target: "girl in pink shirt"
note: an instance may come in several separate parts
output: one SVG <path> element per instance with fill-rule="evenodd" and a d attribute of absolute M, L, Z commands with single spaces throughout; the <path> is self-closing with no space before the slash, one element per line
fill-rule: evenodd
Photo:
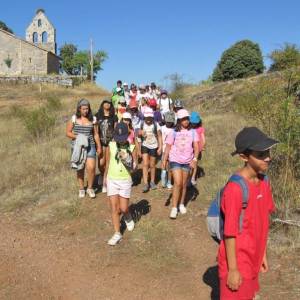
<path fill-rule="evenodd" d="M 199 138 L 195 130 L 191 128 L 189 112 L 184 109 L 178 110 L 177 117 L 178 121 L 174 131 L 170 132 L 166 140 L 166 147 L 162 165 L 162 169 L 164 169 L 169 158 L 169 165 L 173 175 L 174 183 L 172 197 L 172 208 L 170 214 L 170 219 L 176 219 L 178 212 L 178 203 L 180 213 L 185 214 L 186 212 L 186 208 L 184 204 L 186 192 L 187 181 L 191 170 L 197 167 L 197 159 L 199 152 Z"/>
<path fill-rule="evenodd" d="M 200 116 L 197 112 L 191 112 L 190 120 L 192 128 L 197 132 L 199 139 L 199 152 L 198 161 L 200 161 L 202 157 L 202 151 L 204 150 L 205 142 L 205 130 L 203 126 L 202 128 L 202 120 Z M 193 170 L 191 181 L 192 185 L 196 185 L 197 167 Z"/>

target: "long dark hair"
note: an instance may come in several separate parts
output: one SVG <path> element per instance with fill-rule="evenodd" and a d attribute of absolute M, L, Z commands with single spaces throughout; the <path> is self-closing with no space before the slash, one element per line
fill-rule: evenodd
<path fill-rule="evenodd" d="M 177 124 L 176 122 L 175 130 L 176 132 L 180 132 L 182 128 L 181 123 L 181 119 L 177 119 Z M 185 129 L 189 130 L 192 129 L 192 126 L 190 122 L 189 121 L 189 126 Z"/>
<path fill-rule="evenodd" d="M 104 116 L 104 108 L 103 108 L 105 103 L 110 103 L 109 117 L 113 117 L 115 114 L 115 110 L 111 102 L 106 100 L 103 100 L 101 104 L 97 113 L 96 114 L 97 120 L 99 120 L 103 118 Z"/>
<path fill-rule="evenodd" d="M 85 103 L 87 104 L 79 105 L 77 106 L 76 113 L 76 118 L 81 118 L 81 114 L 80 110 L 81 106 L 88 106 L 88 110 L 89 109 L 87 117 L 90 122 L 93 122 L 93 116 L 91 108 L 89 103 Z"/>

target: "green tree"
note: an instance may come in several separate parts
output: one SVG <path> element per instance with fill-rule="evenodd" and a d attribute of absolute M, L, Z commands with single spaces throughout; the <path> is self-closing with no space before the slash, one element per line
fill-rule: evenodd
<path fill-rule="evenodd" d="M 300 51 L 298 47 L 294 44 L 291 44 L 287 43 L 279 49 L 273 50 L 269 56 L 269 57 L 272 61 L 272 63 L 269 69 L 269 71 L 277 71 L 287 69 L 294 67 L 300 66 Z"/>
<path fill-rule="evenodd" d="M 12 29 L 11 29 L 2 21 L 0 21 L 0 29 L 4 30 L 8 32 L 13 33 Z"/>
<path fill-rule="evenodd" d="M 72 44 L 65 44 L 60 50 L 60 55 L 63 60 L 62 66 L 65 71 L 71 75 L 86 75 L 91 80 L 91 65 L 90 52 L 86 50 L 78 51 L 76 46 Z M 93 66 L 94 80 L 98 72 L 102 70 L 102 63 L 109 57 L 105 51 L 97 51 L 93 56 Z"/>
<path fill-rule="evenodd" d="M 212 75 L 212 79 L 214 82 L 221 81 L 225 81 L 240 78 L 244 78 L 258 74 L 262 73 L 264 70 L 264 66 L 262 54 L 259 45 L 249 40 L 243 40 L 236 43 L 228 49 L 224 51 L 219 62 L 214 70 Z"/>

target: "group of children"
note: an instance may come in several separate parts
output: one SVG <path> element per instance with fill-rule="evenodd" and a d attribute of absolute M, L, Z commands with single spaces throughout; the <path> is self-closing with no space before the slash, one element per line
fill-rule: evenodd
<path fill-rule="evenodd" d="M 155 180 L 157 160 L 161 158 L 161 187 L 172 189 L 172 205 L 169 217 L 176 220 L 178 213 L 185 214 L 187 210 L 185 203 L 187 184 L 195 185 L 197 177 L 197 166 L 205 146 L 205 133 L 200 115 L 196 112 L 188 113 L 181 100 L 171 101 L 166 90 L 159 90 L 153 82 L 150 86 L 141 85 L 138 90 L 134 83 L 130 87 L 119 80 L 111 98 L 103 101 L 94 119 L 91 114 L 90 106 L 85 100 L 77 106 L 76 120 L 67 124 L 67 135 L 74 141 L 80 133 L 88 136 L 91 142 L 86 157 L 95 159 L 98 152 L 98 162 L 102 192 L 106 192 L 110 203 L 113 226 L 115 232 L 107 244 L 114 246 L 122 240 L 120 229 L 120 218 L 122 214 L 128 230 L 132 231 L 135 225 L 129 210 L 129 202 L 132 186 L 132 174 L 137 170 L 140 159 L 142 163 L 143 185 L 142 189 L 144 193 L 157 188 Z M 258 273 L 267 271 L 266 246 L 269 214 L 274 210 L 274 206 L 269 182 L 263 174 L 267 170 L 270 160 L 270 148 L 277 143 L 254 127 L 242 130 L 236 138 L 236 150 L 234 154 L 238 154 L 245 164 L 237 173 L 247 187 L 248 195 L 246 207 L 242 197 L 243 192 L 238 184 L 229 181 L 224 190 L 220 202 L 224 230 L 220 245 L 218 258 L 220 282 L 221 299 L 253 299 L 258 289 Z M 78 176 L 80 187 L 79 197 L 84 197 L 83 186 L 83 175 Z M 91 184 L 89 182 L 87 192 L 90 197 L 94 197 Z M 92 165 L 87 161 L 87 171 Z M 90 173 L 88 180 L 94 179 Z M 81 130 L 88 125 L 88 130 Z"/>

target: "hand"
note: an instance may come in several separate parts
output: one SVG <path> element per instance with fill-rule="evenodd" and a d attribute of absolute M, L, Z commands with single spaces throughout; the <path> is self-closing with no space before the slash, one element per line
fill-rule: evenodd
<path fill-rule="evenodd" d="M 140 150 L 138 152 L 138 157 L 141 158 L 142 158 L 142 154 Z"/>
<path fill-rule="evenodd" d="M 166 161 L 164 161 L 166 160 L 162 161 L 161 165 L 161 169 L 164 170 L 166 169 Z"/>
<path fill-rule="evenodd" d="M 190 163 L 190 167 L 193 169 L 195 169 L 197 166 L 197 161 L 196 161 L 193 159 Z"/>
<path fill-rule="evenodd" d="M 160 148 L 158 148 L 157 152 L 158 156 L 160 156 L 162 152 L 162 149 Z"/>
<path fill-rule="evenodd" d="M 144 136 L 144 131 L 143 130 L 139 130 L 138 133 L 139 138 L 140 137 Z"/>
<path fill-rule="evenodd" d="M 240 286 L 242 282 L 242 278 L 240 272 L 236 269 L 234 270 L 229 270 L 228 275 L 227 281 L 227 285 L 230 289 L 234 291 L 237 290 Z"/>
<path fill-rule="evenodd" d="M 97 147 L 97 150 L 96 151 L 99 157 L 102 153 L 102 148 L 101 147 Z"/>
<path fill-rule="evenodd" d="M 269 269 L 268 264 L 267 258 L 266 255 L 264 255 L 262 263 L 260 270 L 261 273 L 265 273 L 268 272 Z"/>

